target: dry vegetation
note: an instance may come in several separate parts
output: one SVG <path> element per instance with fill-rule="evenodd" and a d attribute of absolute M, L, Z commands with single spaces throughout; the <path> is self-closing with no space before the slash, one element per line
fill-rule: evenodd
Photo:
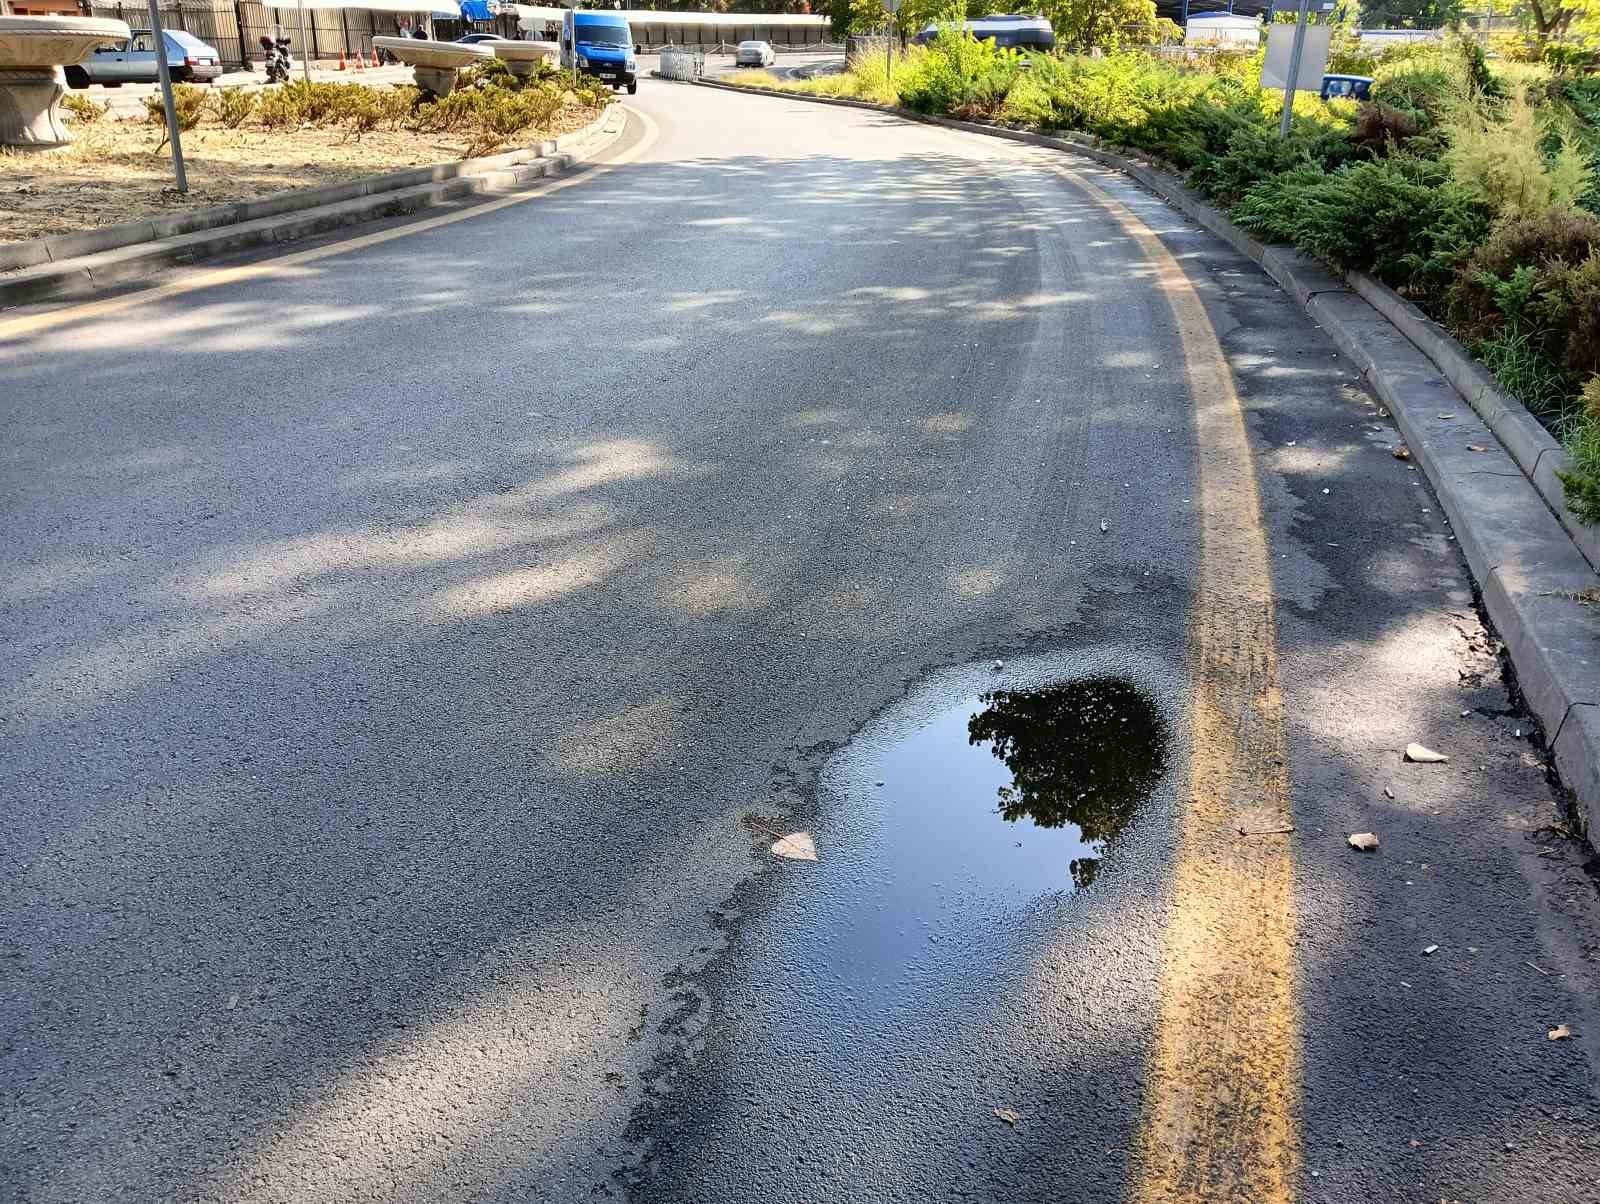
<path fill-rule="evenodd" d="M 418 99 L 414 88 L 375 90 L 355 85 L 292 86 L 259 93 L 205 93 L 183 140 L 190 190 L 184 197 L 172 190 L 172 164 L 161 124 L 145 120 L 111 120 L 101 109 L 79 98 L 69 109 L 75 141 L 67 148 L 49 153 L 0 154 L 0 243 L 110 225 L 188 207 L 202 207 L 440 162 L 541 140 L 583 127 L 601 114 L 609 95 L 586 87 L 577 94 L 555 82 L 514 90 L 495 74 L 478 78 L 441 105 Z"/>

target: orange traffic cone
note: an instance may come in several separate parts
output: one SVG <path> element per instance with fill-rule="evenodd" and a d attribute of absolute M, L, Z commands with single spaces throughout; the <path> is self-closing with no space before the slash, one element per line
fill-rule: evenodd
<path fill-rule="evenodd" d="M 347 69 L 346 57 L 344 48 L 341 47 L 339 54 L 338 70 L 343 71 Z"/>
<path fill-rule="evenodd" d="M 358 53 L 353 57 L 352 62 L 354 70 L 359 71 L 364 70 L 364 61 L 362 56 Z"/>
<path fill-rule="evenodd" d="M 377 68 L 381 65 L 376 47 L 374 47 L 372 51 L 372 62 L 371 64 L 373 68 Z"/>

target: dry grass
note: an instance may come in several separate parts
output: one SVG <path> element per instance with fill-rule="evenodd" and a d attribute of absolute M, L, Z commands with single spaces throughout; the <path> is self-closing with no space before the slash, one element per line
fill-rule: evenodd
<path fill-rule="evenodd" d="M 160 129 L 139 121 L 101 121 L 74 128 L 75 143 L 54 153 L 0 154 L 0 243 L 114 224 L 189 207 L 204 207 L 283 191 L 337 183 L 363 176 L 462 158 L 468 138 L 449 133 L 421 134 L 405 130 L 373 130 L 354 140 L 348 131 L 333 126 L 271 131 L 247 125 L 235 130 L 209 124 L 182 134 L 190 189 L 186 197 L 173 192 L 171 162 L 167 149 L 159 149 Z M 553 128 L 518 141 L 532 142 L 582 127 L 598 116 L 598 110 L 573 107 L 562 110 Z"/>

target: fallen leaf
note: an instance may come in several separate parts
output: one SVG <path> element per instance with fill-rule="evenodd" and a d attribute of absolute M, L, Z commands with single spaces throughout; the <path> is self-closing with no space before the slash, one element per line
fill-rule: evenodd
<path fill-rule="evenodd" d="M 1408 1141 L 1408 1146 L 1413 1149 L 1421 1148 L 1423 1143 L 1414 1138 Z"/>
<path fill-rule="evenodd" d="M 1550 1030 L 1547 1035 L 1549 1041 L 1556 1041 L 1570 1039 L 1575 1035 L 1568 1025 L 1564 1023 Z"/>
<path fill-rule="evenodd" d="M 1405 759 L 1412 762 L 1423 763 L 1443 763 L 1449 760 L 1448 756 L 1416 743 L 1406 745 L 1405 754 Z"/>
<path fill-rule="evenodd" d="M 797 832 L 782 837 L 773 843 L 770 850 L 774 855 L 790 859 L 816 862 L 818 858 L 813 838 L 809 832 Z"/>
<path fill-rule="evenodd" d="M 1411 452 L 1407 446 L 1402 445 L 1392 449 L 1391 453 L 1394 459 L 1403 461 L 1411 459 Z"/>
<path fill-rule="evenodd" d="M 1021 1114 L 1009 1107 L 994 1109 L 994 1115 L 1004 1122 L 1013 1127 L 1023 1118 Z"/>
<path fill-rule="evenodd" d="M 1348 843 L 1351 847 L 1363 851 L 1373 851 L 1380 847 L 1380 839 L 1374 832 L 1352 833 L 1348 838 Z"/>

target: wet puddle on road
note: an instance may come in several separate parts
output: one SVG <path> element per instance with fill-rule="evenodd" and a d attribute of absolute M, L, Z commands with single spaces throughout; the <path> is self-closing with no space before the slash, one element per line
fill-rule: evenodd
<path fill-rule="evenodd" d="M 870 992 L 909 987 L 936 969 L 998 954 L 998 933 L 1040 900 L 1061 900 L 1096 881 L 1105 856 L 1167 774 L 1169 731 L 1164 711 L 1149 688 L 1111 673 L 1056 681 L 1016 679 L 975 690 L 981 678 L 964 673 L 966 689 L 917 698 L 870 726 L 824 772 L 823 790 L 837 799 L 819 838 L 815 884 L 831 894 L 833 917 L 822 921 L 817 944 L 829 969 Z"/>

